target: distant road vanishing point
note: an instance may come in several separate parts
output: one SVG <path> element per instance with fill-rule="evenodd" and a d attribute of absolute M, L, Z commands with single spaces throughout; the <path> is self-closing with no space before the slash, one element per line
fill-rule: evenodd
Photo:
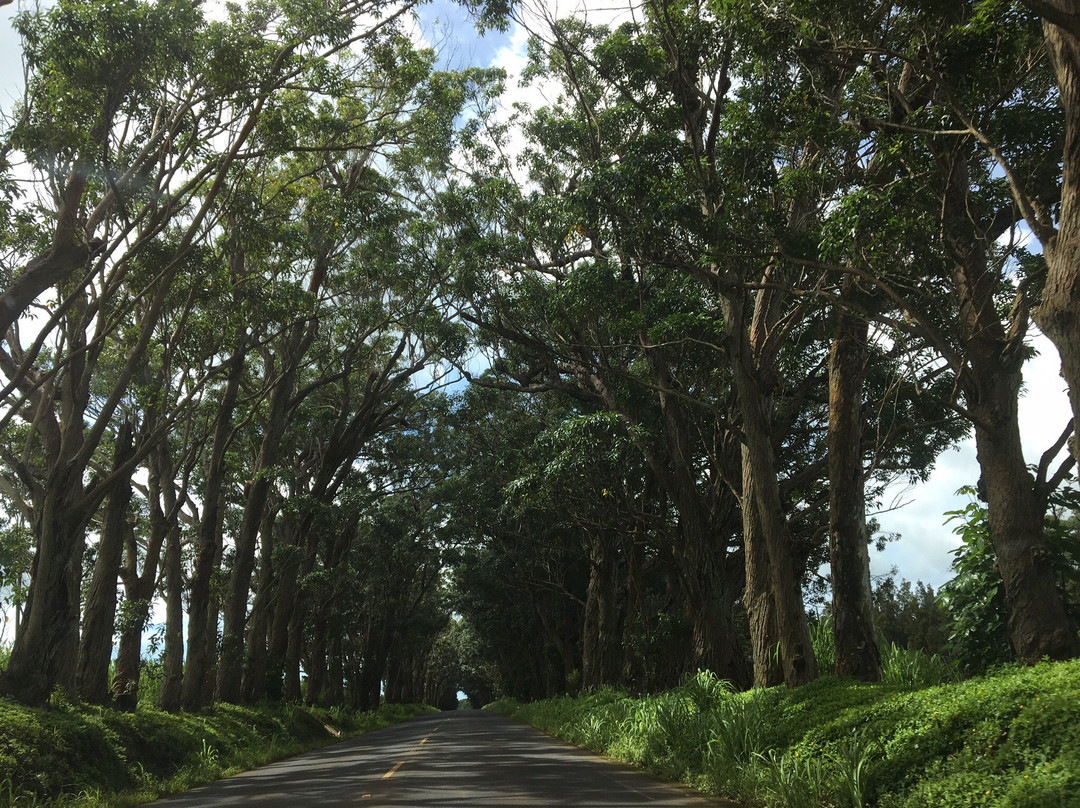
<path fill-rule="evenodd" d="M 462 711 L 426 716 L 198 788 L 152 804 L 160 808 L 213 808 L 220 806 L 265 806 L 269 808 L 328 808 L 332 806 L 396 806 L 414 808 L 464 806 L 564 806 L 578 808 L 633 806 L 693 808 L 722 804 L 684 788 L 654 781 L 647 776 L 548 737 L 531 728 L 483 711 Z"/>

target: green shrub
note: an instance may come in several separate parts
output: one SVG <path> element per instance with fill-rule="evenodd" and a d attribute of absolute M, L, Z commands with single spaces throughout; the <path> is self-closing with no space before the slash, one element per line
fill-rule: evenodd
<path fill-rule="evenodd" d="M 170 714 L 143 707 L 131 713 L 75 704 L 57 694 L 46 708 L 30 708 L 0 699 L 0 806 L 59 805 L 71 801 L 87 806 L 116 800 L 119 792 L 150 799 L 161 793 L 171 793 L 337 740 L 326 728 L 331 725 L 350 735 L 398 722 L 426 712 L 432 708 L 403 705 L 385 706 L 375 713 L 317 710 L 288 704 L 253 708 L 222 704 L 200 714 Z M 134 796 L 123 799 L 134 805 Z"/>
<path fill-rule="evenodd" d="M 767 808 L 816 808 L 828 804 L 825 764 L 821 758 L 809 756 L 800 757 L 798 752 L 784 752 L 774 749 L 767 754 L 757 754 L 758 766 L 756 795 L 764 800 Z"/>

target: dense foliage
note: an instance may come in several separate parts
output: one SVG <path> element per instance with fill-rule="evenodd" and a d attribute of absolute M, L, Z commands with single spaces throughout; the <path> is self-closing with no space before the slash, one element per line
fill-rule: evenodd
<path fill-rule="evenodd" d="M 1033 320 L 1056 344 L 1074 409 L 1080 407 L 1080 138 L 1080 11 L 1073 0 L 947 0 L 899 4 L 647 0 L 609 26 L 584 17 L 533 20 L 516 3 L 466 1 L 484 26 L 531 25 L 525 81 L 540 89 L 538 105 L 512 104 L 499 69 L 450 69 L 410 31 L 413 0 L 253 0 L 212 14 L 198 1 L 63 0 L 16 16 L 27 68 L 27 90 L 0 130 L 0 600 L 12 617 L 0 693 L 30 706 L 59 701 L 194 713 L 213 704 L 294 703 L 371 711 L 383 701 L 454 705 L 462 689 L 477 706 L 499 696 L 530 699 L 615 687 L 638 693 L 669 690 L 700 670 L 710 711 L 722 704 L 811 704 L 892 693 L 907 706 L 943 696 L 813 682 L 829 671 L 868 682 L 1080 657 L 1074 425 L 1027 464 L 1017 411 Z M 868 509 L 893 482 L 925 480 L 941 451 L 973 432 L 981 475 L 957 524 L 956 578 L 940 592 L 870 581 Z M 925 761 L 884 754 L 904 734 L 874 745 L 868 781 L 883 800 L 917 799 L 899 770 Z M 777 753 L 751 767 L 768 792 L 804 762 Z M 684 687 L 655 720 L 686 721 L 694 695 Z M 1020 694 L 1035 674 L 1022 670 L 991 681 Z M 1030 731 L 1002 706 L 993 728 Z M 830 735 L 827 759 L 839 765 L 848 749 Z M 1050 779 L 1071 762 L 1046 748 Z M 144 641 L 153 645 L 155 679 L 145 680 Z M 940 740 L 972 772 L 982 763 Z M 1066 681 L 1075 667 L 1034 668 Z M 715 749 L 699 726 L 696 755 Z M 732 697 L 714 679 L 759 695 Z"/>
<path fill-rule="evenodd" d="M 136 805 L 305 751 L 423 714 L 431 708 L 414 705 L 387 705 L 374 712 L 357 712 L 344 709 L 329 710 L 292 705 L 258 708 L 222 705 L 207 714 L 168 714 L 147 706 L 134 713 L 73 705 L 56 696 L 46 708 L 31 708 L 0 701 L 0 801 L 6 806 L 37 805 Z"/>
<path fill-rule="evenodd" d="M 492 707 L 559 737 L 724 796 L 782 808 L 853 807 L 869 804 L 897 808 L 929 808 L 942 805 L 1005 808 L 1033 805 L 1073 805 L 1080 782 L 1080 667 L 1074 662 L 1003 669 L 953 685 L 914 680 L 901 683 L 862 684 L 829 676 L 798 690 L 771 689 L 739 694 L 705 673 L 689 678 L 681 687 L 655 696 L 636 698 L 615 690 L 526 704 L 502 702 Z"/>

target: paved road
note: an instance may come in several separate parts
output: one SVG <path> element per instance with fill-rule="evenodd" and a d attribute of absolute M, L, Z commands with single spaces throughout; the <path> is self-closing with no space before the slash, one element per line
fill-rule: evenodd
<path fill-rule="evenodd" d="M 533 729 L 479 710 L 426 716 L 344 742 L 153 803 L 160 808 L 184 808 L 251 805 L 284 808 L 347 806 L 394 806 L 414 808 L 460 806 L 662 806 L 692 808 L 719 805 L 689 790 L 659 783 L 639 773 L 551 739 Z"/>

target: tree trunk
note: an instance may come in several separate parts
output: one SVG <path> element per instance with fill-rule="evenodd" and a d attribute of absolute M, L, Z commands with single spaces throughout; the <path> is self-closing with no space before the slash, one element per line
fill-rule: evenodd
<path fill-rule="evenodd" d="M 742 472 L 742 501 L 745 575 L 744 605 L 748 613 L 753 663 L 753 686 L 761 688 L 772 687 L 784 683 L 784 673 L 777 650 L 779 643 L 774 605 L 770 584 L 769 560 L 757 515 L 753 486 L 749 465 L 744 464 Z"/>
<path fill-rule="evenodd" d="M 238 702 L 241 694 L 247 609 L 259 530 L 264 520 L 271 483 L 268 473 L 280 455 L 281 440 L 285 432 L 288 406 L 293 390 L 294 373 L 286 371 L 275 387 L 271 396 L 269 417 L 264 432 L 254 477 L 249 483 L 242 521 L 237 536 L 232 568 L 223 607 L 223 621 L 222 644 L 217 674 L 216 696 L 219 701 Z M 277 371 L 269 368 L 268 373 Z"/>
<path fill-rule="evenodd" d="M 829 424 L 827 438 L 830 514 L 829 553 L 832 578 L 832 616 L 835 644 L 835 670 L 837 674 L 872 682 L 880 681 L 882 675 L 880 654 L 873 617 L 870 569 L 865 513 L 865 496 L 862 448 L 862 400 L 867 350 L 868 322 L 841 309 L 829 356 Z M 850 277 L 845 282 L 845 295 L 858 293 L 854 283 Z"/>
<path fill-rule="evenodd" d="M 743 461 L 745 478 L 749 475 L 758 524 L 768 557 L 769 582 L 775 611 L 778 642 L 785 683 L 791 688 L 817 679 L 818 671 L 811 643 L 800 583 L 797 575 L 790 532 L 782 507 L 769 419 L 764 408 L 764 393 L 758 380 L 745 321 L 743 291 L 738 288 L 720 297 L 726 325 L 737 399 L 744 435 Z"/>
<path fill-rule="evenodd" d="M 115 676 L 112 689 L 114 704 L 121 709 L 134 710 L 137 706 L 141 667 L 142 636 L 150 616 L 150 610 L 156 587 L 158 569 L 162 546 L 165 539 L 164 533 L 152 534 L 145 555 L 143 572 L 138 574 L 139 551 L 133 529 L 129 529 L 126 545 L 126 562 L 121 574 L 125 590 L 126 611 L 120 630 Z"/>
<path fill-rule="evenodd" d="M 75 694 L 79 641 L 79 627 L 86 528 L 97 506 L 84 501 L 84 475 L 89 458 L 85 455 L 86 429 L 85 417 L 90 396 L 88 363 L 92 358 L 86 349 L 85 328 L 77 316 L 84 311 L 84 305 L 77 305 L 65 325 L 70 357 L 58 384 L 59 417 L 44 412 L 40 429 L 46 448 L 47 469 L 39 486 L 33 486 L 33 528 L 37 543 L 32 565 L 24 620 L 12 646 L 7 669 L 0 676 L 0 693 L 30 705 L 43 703 L 57 686 Z"/>
<path fill-rule="evenodd" d="M 391 642 L 391 629 L 380 621 L 370 621 L 363 648 L 363 661 L 358 684 L 358 709 L 365 711 L 377 709 L 380 703 L 380 691 Z"/>
<path fill-rule="evenodd" d="M 243 671 L 242 696 L 247 703 L 256 703 L 266 696 L 268 647 L 270 626 L 270 613 L 273 603 L 275 576 L 273 557 L 277 524 L 275 519 L 277 508 L 267 508 L 260 531 L 262 542 L 260 557 L 258 587 L 252 607 Z"/>
<path fill-rule="evenodd" d="M 300 674 L 300 666 L 303 649 L 304 607 L 304 601 L 299 601 L 295 604 L 287 624 L 287 646 L 284 665 L 283 700 L 287 702 L 296 703 L 302 701 L 302 690 Z"/>
<path fill-rule="evenodd" d="M 164 639 L 162 681 L 157 704 L 162 711 L 175 712 L 180 708 L 183 673 L 183 606 L 182 591 L 183 583 L 181 537 L 178 523 L 173 523 L 166 538 L 164 587 L 165 591 L 166 625 Z"/>
<path fill-rule="evenodd" d="M 117 585 L 126 532 L 130 530 L 127 511 L 132 495 L 132 486 L 128 483 L 116 487 L 107 499 L 103 514 L 96 559 L 83 617 L 82 637 L 79 648 L 76 682 L 77 691 L 81 699 L 92 704 L 105 704 L 109 697 L 109 671 L 112 652 L 117 604 Z M 114 448 L 113 469 L 121 467 L 134 453 L 132 425 L 125 420 L 118 431 Z"/>
<path fill-rule="evenodd" d="M 241 331 L 237 336 L 237 347 L 230 360 L 226 385 L 219 406 L 206 473 L 202 515 L 197 538 L 197 552 L 191 581 L 188 606 L 188 644 L 182 688 L 181 703 L 186 710 L 196 710 L 203 706 L 205 682 L 210 668 L 213 646 L 208 635 L 211 599 L 211 580 L 221 545 L 225 503 L 224 494 L 226 452 L 231 438 L 232 425 L 246 353 L 247 335 Z"/>
<path fill-rule="evenodd" d="M 142 560 L 143 570 L 139 571 L 140 551 L 133 526 L 128 525 L 125 537 L 125 561 L 119 573 L 124 586 L 126 607 L 124 619 L 121 623 L 115 675 L 112 688 L 114 704 L 121 709 L 134 710 L 137 706 L 141 667 L 142 636 L 150 616 L 151 603 L 155 595 L 162 550 L 169 533 L 176 529 L 179 517 L 168 447 L 164 446 L 151 461 L 149 470 L 150 530 Z"/>
<path fill-rule="evenodd" d="M 734 628 L 733 607 L 739 588 L 732 586 L 728 568 L 728 538 L 735 531 L 720 516 L 726 509 L 715 501 L 716 492 L 699 490 L 699 486 L 712 484 L 698 478 L 691 441 L 689 420 L 675 392 L 677 385 L 670 372 L 663 351 L 651 342 L 646 332 L 641 332 L 640 340 L 659 388 L 665 450 L 646 449 L 646 458 L 651 470 L 675 506 L 679 516 L 677 539 L 674 549 L 682 590 L 687 599 L 693 634 L 693 657 L 690 661 L 689 671 L 709 670 L 741 687 L 749 685 L 750 675 Z"/>
<path fill-rule="evenodd" d="M 1039 492 L 1024 460 L 1018 418 L 1018 396 L 1022 381 L 1023 345 L 1027 317 L 1022 298 L 1013 309 L 1009 334 L 1002 323 L 995 298 L 1001 283 L 1000 275 L 990 267 L 985 240 L 971 214 L 979 208 L 971 201 L 968 162 L 963 156 L 948 152 L 938 157 L 945 185 L 941 215 L 943 243 L 954 263 L 953 272 L 966 367 L 959 368 L 959 384 L 974 424 L 978 459 L 988 506 L 989 528 L 1005 590 L 1011 639 L 1019 659 L 1032 664 L 1044 657 L 1066 659 L 1080 655 L 1080 641 L 1062 603 L 1043 530 L 1046 505 L 1045 496 Z"/>
<path fill-rule="evenodd" d="M 582 670 L 582 686 L 587 690 L 598 689 L 605 686 L 621 684 L 622 662 L 622 630 L 626 614 L 619 609 L 618 598 L 619 558 L 617 537 L 613 532 L 600 529 L 591 535 L 590 572 L 585 607 L 582 640 L 583 653 Z"/>
<path fill-rule="evenodd" d="M 307 687 L 304 696 L 305 703 L 309 705 L 320 704 L 326 683 L 327 675 L 328 610 L 326 604 L 322 604 L 315 610 L 309 649 L 304 666 L 307 673 Z"/>
<path fill-rule="evenodd" d="M 162 535 L 158 547 L 164 546 L 164 591 L 166 618 L 164 638 L 162 680 L 157 703 L 158 709 L 173 712 L 179 709 L 183 671 L 183 602 L 182 598 L 183 580 L 180 523 L 172 459 L 167 442 L 150 455 L 149 465 L 150 517 L 152 533 L 160 531 Z M 149 597 L 154 593 L 152 584 Z"/>
<path fill-rule="evenodd" d="M 343 706 L 345 702 L 344 695 L 344 675 L 342 641 L 341 633 L 335 630 L 330 637 L 327 658 L 327 679 L 325 691 L 325 701 L 328 706 Z"/>
<path fill-rule="evenodd" d="M 141 673 L 141 660 L 142 636 L 150 615 L 151 601 L 149 597 L 140 597 L 138 591 L 131 591 L 126 600 L 126 613 L 121 624 L 116 662 L 116 670 L 112 690 L 113 701 L 116 708 L 124 710 L 134 710 L 138 703 L 138 691 Z"/>
<path fill-rule="evenodd" d="M 24 621 L 12 647 L 9 663 L 0 680 L 0 694 L 9 695 L 26 704 L 42 704 L 57 686 L 75 693 L 79 637 L 79 613 L 81 602 L 82 563 L 85 539 L 85 519 L 75 511 L 75 505 L 82 490 L 81 468 L 75 469 L 65 463 L 52 471 L 45 482 L 40 508 L 35 508 L 35 531 L 38 543 L 31 569 L 31 578 Z"/>
<path fill-rule="evenodd" d="M 1061 373 L 1067 383 L 1076 427 L 1071 443 L 1074 458 L 1080 463 L 1080 37 L 1076 33 L 1080 26 L 1062 27 L 1043 17 L 1043 29 L 1059 87 L 1059 101 L 1065 113 L 1065 137 L 1060 210 L 1057 233 L 1042 242 L 1048 271 L 1040 302 L 1032 314 L 1042 332 L 1054 343 L 1061 357 Z M 1080 3 L 1075 0 L 1047 0 L 1047 5 L 1076 20 L 1080 19 Z"/>
<path fill-rule="evenodd" d="M 639 643 L 632 638 L 644 637 L 648 630 L 642 604 L 642 584 L 644 560 L 644 543 L 643 534 L 646 530 L 643 517 L 638 517 L 635 521 L 633 530 L 629 537 L 629 549 L 625 583 L 626 601 L 625 610 L 627 646 L 624 650 L 624 670 L 622 678 L 632 692 L 643 692 L 648 685 L 648 679 L 644 656 Z"/>
<path fill-rule="evenodd" d="M 976 446 L 987 502 L 989 529 L 996 556 L 997 567 L 1002 577 L 1009 614 L 1010 638 L 1019 659 L 1032 665 L 1044 658 L 1067 659 L 1080 655 L 1080 642 L 1064 608 L 1056 584 L 1056 576 L 1050 562 L 1051 554 L 1042 531 L 1046 503 L 1039 502 L 1034 490 L 1034 481 L 1023 458 L 1018 425 L 1015 419 L 1017 402 L 1014 394 L 1011 398 L 1011 412 L 992 427 L 976 425 Z M 1010 401 L 1000 400 L 1000 406 L 1009 407 Z"/>

